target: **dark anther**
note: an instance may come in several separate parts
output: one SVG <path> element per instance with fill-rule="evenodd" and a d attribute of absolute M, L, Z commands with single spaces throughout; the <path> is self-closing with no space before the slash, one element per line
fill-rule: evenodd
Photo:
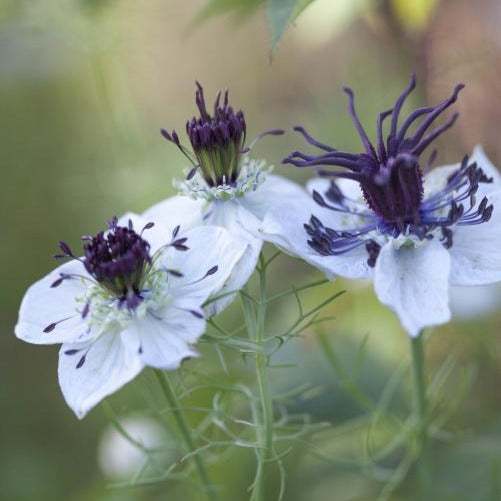
<path fill-rule="evenodd" d="M 325 193 L 325 197 L 330 201 L 335 203 L 336 204 L 342 204 L 344 200 L 344 196 L 341 191 L 337 184 L 333 181 L 331 181 L 329 188 Z"/>
<path fill-rule="evenodd" d="M 199 165 L 196 165 L 191 169 L 186 177 L 187 182 L 188 181 L 192 179 L 196 173 L 198 168 L 199 168 Z"/>
<path fill-rule="evenodd" d="M 368 266 L 373 267 L 375 267 L 375 265 L 381 249 L 381 247 L 379 244 L 372 240 L 370 240 L 370 241 L 366 243 L 365 247 L 369 256 L 367 262 Z"/>
<path fill-rule="evenodd" d="M 61 248 L 62 254 L 56 254 L 53 256 L 55 259 L 68 258 L 70 257 L 74 259 L 77 259 L 74 255 L 70 247 L 66 242 L 61 241 L 60 240 L 59 245 L 60 250 Z"/>
<path fill-rule="evenodd" d="M 115 215 L 111 220 L 107 222 L 107 225 L 108 229 L 114 231 L 117 227 L 118 223 L 118 219 Z M 132 224 L 130 220 L 129 221 L 129 225 L 131 225 Z M 130 230 L 130 227 L 129 228 Z"/>
<path fill-rule="evenodd" d="M 76 354 L 82 350 L 80 349 L 71 349 L 64 351 L 64 354 L 67 355 L 72 356 Z"/>
<path fill-rule="evenodd" d="M 189 247 L 185 245 L 184 245 L 187 240 L 188 239 L 184 237 L 173 241 L 170 245 L 171 246 L 175 248 L 176 250 L 181 251 L 185 251 L 189 250 Z"/>
<path fill-rule="evenodd" d="M 446 227 L 442 227 L 441 230 L 442 234 L 442 238 L 441 240 L 444 246 L 444 247 L 448 249 L 452 247 L 453 241 L 453 233 L 451 229 Z"/>
<path fill-rule="evenodd" d="M 155 223 L 153 222 L 148 222 L 142 229 L 140 235 L 142 235 L 144 231 L 150 229 L 154 227 Z M 131 229 L 133 228 L 128 228 Z"/>
<path fill-rule="evenodd" d="M 323 207 L 327 207 L 327 205 L 323 197 L 315 190 L 312 192 L 312 196 L 315 202 L 319 205 Z"/>
<path fill-rule="evenodd" d="M 86 360 L 86 354 L 84 354 L 79 360 L 76 366 L 76 370 L 77 369 L 81 368 L 84 364 Z"/>
<path fill-rule="evenodd" d="M 88 300 L 85 304 L 81 314 L 81 315 L 84 320 L 87 316 L 90 310 L 90 303 Z"/>
<path fill-rule="evenodd" d="M 61 276 L 61 277 L 53 282 L 50 287 L 53 288 L 58 287 L 64 281 L 65 277 Z"/>
<path fill-rule="evenodd" d="M 214 266 L 207 271 L 205 277 L 210 276 L 214 274 L 218 271 L 218 265 Z"/>
<path fill-rule="evenodd" d="M 173 276 L 178 278 L 183 277 L 183 275 L 180 271 L 172 269 L 166 269 L 167 273 Z"/>
<path fill-rule="evenodd" d="M 52 331 L 53 331 L 57 324 L 58 323 L 51 323 L 43 329 L 43 330 L 44 333 L 48 333 Z"/>

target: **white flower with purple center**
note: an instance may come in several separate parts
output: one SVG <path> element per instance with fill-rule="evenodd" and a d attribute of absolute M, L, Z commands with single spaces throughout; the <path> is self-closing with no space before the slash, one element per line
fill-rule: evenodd
<path fill-rule="evenodd" d="M 501 281 L 501 234 L 499 223 L 501 212 L 500 175 L 479 147 L 459 164 L 429 170 L 437 152 L 432 152 L 423 170 L 420 157 L 437 136 L 453 125 L 458 115 L 454 114 L 443 124 L 429 130 L 436 118 L 454 102 L 463 86 L 458 85 L 450 97 L 437 106 L 416 109 L 398 126 L 400 111 L 406 99 L 416 85 L 414 76 L 408 87 L 397 100 L 394 107 L 380 114 L 377 124 L 377 144 L 373 147 L 355 112 L 353 91 L 347 89 L 350 114 L 361 138 L 365 151 L 359 154 L 343 152 L 314 140 L 302 127 L 295 127 L 310 144 L 324 151 L 319 155 L 309 155 L 296 151 L 283 161 L 299 167 L 318 166 L 339 166 L 342 170 L 319 169 L 320 176 L 336 177 L 336 181 L 323 178 L 310 181 L 311 198 L 304 194 L 302 199 L 274 209 L 266 216 L 260 229 L 263 237 L 275 243 L 291 254 L 301 257 L 322 270 L 329 276 L 339 275 L 355 279 L 374 277 L 375 291 L 380 301 L 394 310 L 406 331 L 416 337 L 424 327 L 446 323 L 450 318 L 448 299 L 449 285 L 479 285 Z M 390 116 L 391 120 L 386 143 L 383 139 L 383 121 Z"/>
<path fill-rule="evenodd" d="M 200 115 L 187 122 L 186 130 L 194 154 L 181 144 L 177 132 L 162 130 L 162 136 L 177 146 L 193 165 L 185 180 L 173 182 L 179 193 L 153 206 L 143 213 L 144 217 L 163 222 L 174 218 L 187 228 L 205 225 L 214 225 L 226 228 L 245 245 L 246 249 L 225 286 L 225 291 L 236 291 L 244 285 L 254 270 L 263 243 L 253 230 L 260 224 L 267 211 L 273 206 L 302 195 L 302 187 L 282 177 L 270 174 L 272 168 L 264 161 L 250 158 L 247 154 L 254 145 L 255 141 L 245 148 L 246 126 L 243 112 L 239 110 L 235 112 L 228 102 L 227 90 L 221 103 L 221 93 L 217 94 L 212 115 L 207 111 L 202 87 L 197 82 L 196 102 Z M 212 304 L 210 312 L 215 313 L 231 301 L 234 296 L 230 295 Z M 257 140 L 266 135 L 280 135 L 284 131 L 272 130 L 259 135 Z"/>
<path fill-rule="evenodd" d="M 131 213 L 123 227 L 115 218 L 110 222 L 108 231 L 85 237 L 83 257 L 77 257 L 66 243 L 60 242 L 61 253 L 55 257 L 72 259 L 31 286 L 23 298 L 15 331 L 17 338 L 36 344 L 62 344 L 59 355 L 59 383 L 67 403 L 80 418 L 105 397 L 114 392 L 136 376 L 146 366 L 168 370 L 177 368 L 184 359 L 197 356 L 194 344 L 205 330 L 203 304 L 227 279 L 235 263 L 241 256 L 243 249 L 224 229 L 215 227 L 198 228 L 181 233 L 179 226 L 174 228 L 170 242 L 166 244 L 165 230 Z M 142 228 L 138 234 L 134 228 Z"/>

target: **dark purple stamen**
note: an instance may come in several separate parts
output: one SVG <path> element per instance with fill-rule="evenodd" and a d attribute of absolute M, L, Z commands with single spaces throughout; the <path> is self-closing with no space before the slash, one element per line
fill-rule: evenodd
<path fill-rule="evenodd" d="M 172 241 L 169 245 L 179 251 L 185 251 L 189 250 L 189 247 L 185 245 L 185 243 L 187 240 L 188 239 L 183 237 L 176 240 Z"/>
<path fill-rule="evenodd" d="M 66 242 L 60 241 L 59 243 L 59 247 L 63 253 L 59 254 L 55 254 L 53 257 L 56 259 L 71 258 L 79 260 L 78 259 L 73 253 L 70 247 Z"/>
<path fill-rule="evenodd" d="M 65 277 L 61 276 L 61 277 L 53 282 L 50 287 L 53 288 L 58 287 L 65 279 Z"/>
<path fill-rule="evenodd" d="M 153 228 L 155 224 L 154 222 L 148 222 L 143 228 L 140 234 L 142 235 L 146 229 L 147 230 Z M 131 225 L 131 221 L 129 221 L 130 223 Z M 128 229 L 132 229 L 131 227 Z"/>
<path fill-rule="evenodd" d="M 183 277 L 183 275 L 180 271 L 172 269 L 166 269 L 165 271 L 172 276 L 179 278 Z"/>
<path fill-rule="evenodd" d="M 214 266 L 207 271 L 205 277 L 215 274 L 218 270 L 218 265 Z"/>
<path fill-rule="evenodd" d="M 70 349 L 63 352 L 65 353 L 63 354 L 67 355 L 72 356 L 76 354 L 81 351 L 83 350 L 79 349 Z"/>
<path fill-rule="evenodd" d="M 76 369 L 80 369 L 84 364 L 86 360 L 86 353 L 80 358 L 76 366 Z"/>
<path fill-rule="evenodd" d="M 374 267 L 376 263 L 377 258 L 378 258 L 381 247 L 379 244 L 371 240 L 366 243 L 365 247 L 369 257 L 367 262 L 370 267 Z"/>
<path fill-rule="evenodd" d="M 332 166 L 343 167 L 341 171 L 318 169 L 319 175 L 350 179 L 358 182 L 366 202 L 373 213 L 367 213 L 367 208 L 361 207 L 352 208 L 356 201 L 348 201 L 334 182 L 324 194 L 314 192 L 313 197 L 317 204 L 335 211 L 364 216 L 367 226 L 348 232 L 339 232 L 325 227 L 314 216 L 305 227 L 310 237 L 309 244 L 321 254 L 328 255 L 345 252 L 365 243 L 369 255 L 368 264 L 374 266 L 381 247 L 365 234 L 376 229 L 383 233 L 396 237 L 403 233 L 413 234 L 422 239 L 433 238 L 432 231 L 440 228 L 443 246 L 450 247 L 453 242 L 452 224 L 477 224 L 488 221 L 494 208 L 484 198 L 478 206 L 474 197 L 480 183 L 492 182 L 475 163 L 468 165 L 468 158 L 464 159 L 460 167 L 449 179 L 445 188 L 424 201 L 423 171 L 420 165 L 420 156 L 437 137 L 452 126 L 458 117 L 456 112 L 442 124 L 430 130 L 434 121 L 456 101 L 463 84 L 457 85 L 451 95 L 437 106 L 421 108 L 411 112 L 399 127 L 399 114 L 406 100 L 415 87 L 416 81 L 413 75 L 407 88 L 398 98 L 394 107 L 381 113 L 377 121 L 377 146 L 372 144 L 355 111 L 354 94 L 350 89 L 344 89 L 348 96 L 350 115 L 361 139 L 365 152 L 357 154 L 343 152 L 315 140 L 301 127 L 295 127 L 311 145 L 324 151 L 318 155 L 309 155 L 296 151 L 282 161 L 299 167 L 320 166 Z M 391 121 L 386 143 L 383 138 L 383 122 L 391 116 Z M 427 171 L 437 156 L 434 149 L 424 167 Z M 412 134 L 408 134 L 409 128 L 423 117 Z"/>
<path fill-rule="evenodd" d="M 64 318 L 55 322 L 51 323 L 44 328 L 43 331 L 45 333 L 49 333 L 53 331 L 56 327 L 57 325 L 70 319 L 74 317 L 67 317 L 65 318 Z"/>
<path fill-rule="evenodd" d="M 85 304 L 81 314 L 82 318 L 84 319 L 87 317 L 90 310 L 90 303 L 88 300 Z"/>
<path fill-rule="evenodd" d="M 192 282 L 190 282 L 190 285 L 196 284 L 204 280 L 210 276 L 215 274 L 218 270 L 219 269 L 218 265 L 214 265 L 216 266 L 211 267 L 202 277 Z"/>
<path fill-rule="evenodd" d="M 51 323 L 43 329 L 43 330 L 44 333 L 48 333 L 52 331 L 53 331 L 57 324 L 58 323 Z"/>

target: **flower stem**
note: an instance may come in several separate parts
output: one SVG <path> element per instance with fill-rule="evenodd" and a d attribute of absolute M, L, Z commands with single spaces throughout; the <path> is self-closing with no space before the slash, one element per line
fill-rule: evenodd
<path fill-rule="evenodd" d="M 259 295 L 253 309 L 247 298 L 243 297 L 244 312 L 249 338 L 257 344 L 259 349 L 255 352 L 255 365 L 259 396 L 259 408 L 257 422 L 257 439 L 259 446 L 256 452 L 258 463 L 255 477 L 252 487 L 251 501 L 266 501 L 266 471 L 273 449 L 273 425 L 274 421 L 272 396 L 268 374 L 268 357 L 265 351 L 265 322 L 267 301 L 266 294 L 266 267 L 271 261 L 266 262 L 261 254 L 258 270 L 259 282 Z"/>
<path fill-rule="evenodd" d="M 203 460 L 200 454 L 195 453 L 196 448 L 190 428 L 180 407 L 177 398 L 166 373 L 156 368 L 154 371 L 160 385 L 173 414 L 177 425 L 189 452 L 193 453 L 193 458 L 201 483 L 209 501 L 218 501 L 218 497 L 210 480 Z"/>
<path fill-rule="evenodd" d="M 429 495 L 430 483 L 430 473 L 428 447 L 428 422 L 426 392 L 426 385 L 424 369 L 424 362 L 423 331 L 421 331 L 417 337 L 411 338 L 411 345 L 412 361 L 414 381 L 414 410 L 417 429 L 418 447 L 418 471 L 420 487 L 420 498 L 424 501 L 430 499 Z"/>

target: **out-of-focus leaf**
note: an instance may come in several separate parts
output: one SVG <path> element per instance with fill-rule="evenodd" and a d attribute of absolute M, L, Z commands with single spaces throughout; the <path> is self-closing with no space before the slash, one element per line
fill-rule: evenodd
<path fill-rule="evenodd" d="M 267 0 L 267 12 L 268 22 L 272 37 L 270 52 L 274 52 L 285 31 L 288 27 L 301 13 L 310 4 L 315 0 Z"/>
<path fill-rule="evenodd" d="M 195 25 L 217 15 L 228 13 L 233 13 L 240 20 L 245 18 L 254 13 L 266 3 L 268 23 L 271 33 L 272 40 L 270 49 L 273 53 L 288 26 L 302 13 L 307 6 L 311 4 L 314 0 L 208 0 L 207 4 L 199 13 L 194 20 Z"/>
<path fill-rule="evenodd" d="M 201 22 L 216 15 L 227 13 L 231 13 L 236 14 L 237 18 L 242 19 L 254 13 L 257 9 L 263 5 L 265 0 L 208 0 L 206 5 L 195 18 L 194 22 L 197 23 Z"/>
<path fill-rule="evenodd" d="M 395 15 L 401 24 L 407 29 L 411 31 L 422 31 L 427 27 L 438 5 L 440 0 L 392 0 L 392 5 Z"/>

